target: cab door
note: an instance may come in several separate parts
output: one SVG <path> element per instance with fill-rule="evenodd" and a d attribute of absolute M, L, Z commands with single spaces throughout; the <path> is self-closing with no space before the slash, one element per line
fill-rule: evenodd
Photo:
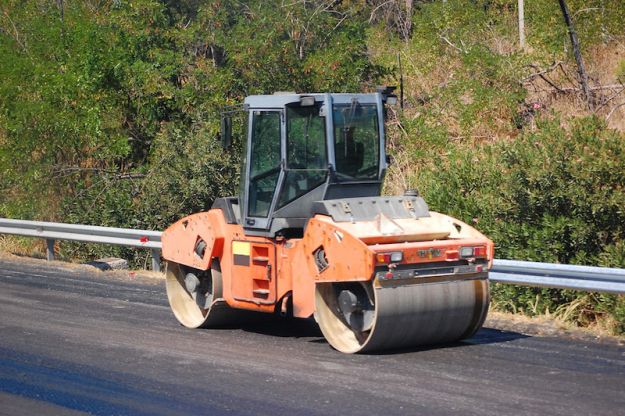
<path fill-rule="evenodd" d="M 243 215 L 243 226 L 246 234 L 266 230 L 269 226 L 282 173 L 284 121 L 284 113 L 280 110 L 252 110 L 249 122 L 249 134 L 243 167 L 241 184 L 243 188 L 240 194 L 245 196 L 241 204 Z M 257 305 L 270 305 L 276 302 L 275 245 L 269 240 L 256 237 L 232 241 L 232 264 L 231 293 L 236 300 Z"/>
<path fill-rule="evenodd" d="M 243 227 L 250 229 L 267 229 L 270 223 L 270 216 L 273 209 L 276 192 L 282 174 L 281 170 L 283 133 L 283 112 L 279 110 L 253 110 L 251 117 L 250 135 L 247 152 L 246 175 L 247 180 L 242 181 L 246 189 L 242 190 L 245 194 Z"/>

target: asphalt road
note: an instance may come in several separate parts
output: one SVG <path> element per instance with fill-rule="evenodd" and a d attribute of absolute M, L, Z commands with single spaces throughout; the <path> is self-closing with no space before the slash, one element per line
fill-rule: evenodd
<path fill-rule="evenodd" d="M 222 330 L 189 330 L 178 325 L 168 308 L 163 280 L 138 277 L 131 279 L 99 272 L 87 272 L 85 268 L 0 257 L 0 415 L 68 415 L 86 413 L 105 415 L 119 414 L 348 415 L 612 415 L 625 414 L 625 350 L 622 346 L 548 337 L 531 337 L 486 327 L 469 341 L 441 347 L 371 355 L 345 355 L 331 350 L 312 321 L 270 319 Z"/>

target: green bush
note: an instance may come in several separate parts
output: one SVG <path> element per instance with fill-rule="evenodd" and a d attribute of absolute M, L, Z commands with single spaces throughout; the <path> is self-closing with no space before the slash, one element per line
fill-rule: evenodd
<path fill-rule="evenodd" d="M 624 239 L 625 231 L 625 136 L 607 128 L 599 118 L 588 117 L 575 120 L 570 130 L 561 129 L 558 118 L 543 118 L 535 132 L 528 132 L 511 141 L 453 148 L 448 154 L 440 155 L 432 167 L 420 170 L 420 175 L 415 180 L 431 208 L 473 223 L 495 241 L 497 258 L 501 258 L 574 264 L 625 267 Z M 556 311 L 559 307 L 576 301 L 581 295 L 576 292 L 497 285 L 493 289 L 494 302 L 506 310 L 517 310 L 532 314 Z M 580 304 L 580 308 L 601 313 L 612 312 L 622 328 L 625 305 L 622 297 L 592 296 Z"/>

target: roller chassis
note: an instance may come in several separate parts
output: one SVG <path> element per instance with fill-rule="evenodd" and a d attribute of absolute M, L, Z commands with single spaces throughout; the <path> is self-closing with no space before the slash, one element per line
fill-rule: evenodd
<path fill-rule="evenodd" d="M 245 118 L 241 125 L 246 130 L 239 196 L 217 199 L 209 211 L 186 216 L 168 228 L 162 235 L 163 256 L 166 261 L 167 293 L 172 311 L 180 323 L 191 328 L 221 326 L 245 317 L 244 311 L 289 313 L 298 318 L 314 317 L 327 340 L 335 349 L 349 354 L 454 341 L 471 336 L 483 323 L 489 306 L 488 273 L 493 257 L 493 243 L 474 228 L 451 217 L 430 211 L 424 200 L 411 190 L 402 196 L 379 196 L 388 164 L 384 143 L 384 105 L 394 97 L 388 88 L 373 94 L 287 94 L 248 97 L 239 109 L 226 111 L 222 120 L 222 136 L 225 146 L 231 143 L 233 113 L 239 112 Z"/>
<path fill-rule="evenodd" d="M 206 213 L 196 214 L 182 219 L 163 232 L 163 255 L 167 262 L 167 289 L 174 312 L 181 323 L 189 327 L 213 327 L 231 323 L 239 310 L 273 313 L 286 310 L 286 302 L 292 302 L 292 316 L 303 318 L 314 316 L 328 342 L 339 351 L 351 353 L 455 341 L 470 336 L 481 327 L 486 315 L 489 301 L 487 272 L 493 251 L 493 243 L 473 228 L 450 217 L 431 212 L 419 218 L 405 212 L 406 218 L 384 219 L 384 212 L 378 212 L 371 220 L 336 221 L 329 215 L 316 214 L 309 222 L 301 238 L 269 238 L 246 235 L 239 224 L 228 224 L 221 209 L 214 209 Z M 210 304 L 196 303 L 196 296 L 184 281 L 189 270 L 210 279 L 213 290 Z M 448 254 L 467 246 L 485 246 L 488 254 L 483 258 L 447 259 Z M 398 263 L 381 264 L 376 261 L 376 254 L 401 250 L 404 259 Z M 383 232 L 389 221 L 393 223 L 395 234 Z M 429 240 L 433 234 L 445 238 Z M 320 265 L 319 248 L 324 250 Z M 399 201 L 406 197 L 392 197 Z"/>

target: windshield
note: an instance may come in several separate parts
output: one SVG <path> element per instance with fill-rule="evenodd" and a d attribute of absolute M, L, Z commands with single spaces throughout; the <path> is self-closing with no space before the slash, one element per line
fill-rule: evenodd
<path fill-rule="evenodd" d="M 325 180 L 327 172 L 325 117 L 321 116 L 319 106 L 302 107 L 294 106 L 287 108 L 287 166 L 284 184 L 277 207 L 281 207 L 322 184 Z"/>
<path fill-rule="evenodd" d="M 354 101 L 350 104 L 335 105 L 333 109 L 334 131 L 335 142 L 334 147 L 336 163 L 335 168 L 339 179 L 353 180 L 358 179 L 377 179 L 379 170 L 379 132 L 377 108 L 376 104 L 362 104 Z"/>

